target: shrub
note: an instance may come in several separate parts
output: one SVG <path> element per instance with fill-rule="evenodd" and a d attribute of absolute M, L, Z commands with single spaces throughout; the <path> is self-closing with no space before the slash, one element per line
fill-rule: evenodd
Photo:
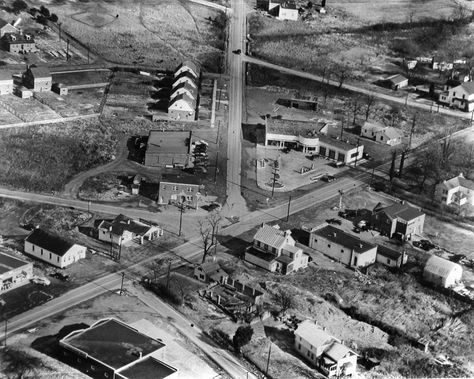
<path fill-rule="evenodd" d="M 15 0 L 12 4 L 12 11 L 16 14 L 20 13 L 20 12 L 28 10 L 28 6 L 26 2 L 22 0 Z"/>
<path fill-rule="evenodd" d="M 209 332 L 209 336 L 217 343 L 221 346 L 227 349 L 230 345 L 231 347 L 232 342 L 229 335 L 223 331 L 217 328 L 211 328 Z"/>
<path fill-rule="evenodd" d="M 173 304 L 178 305 L 182 305 L 183 301 L 183 299 L 174 291 L 170 288 L 167 288 L 165 284 L 159 283 L 152 285 L 152 289 L 154 293 L 163 298 L 169 301 Z"/>
<path fill-rule="evenodd" d="M 240 352 L 241 348 L 246 345 L 250 342 L 253 335 L 253 331 L 252 326 L 248 325 L 246 326 L 240 326 L 236 331 L 232 341 L 234 347 L 237 352 Z"/>

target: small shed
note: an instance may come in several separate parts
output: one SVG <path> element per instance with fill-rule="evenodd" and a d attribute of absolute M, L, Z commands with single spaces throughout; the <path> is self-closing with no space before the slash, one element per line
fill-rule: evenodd
<path fill-rule="evenodd" d="M 423 276 L 424 280 L 437 286 L 448 288 L 453 286 L 462 279 L 462 267 L 458 264 L 442 258 L 435 255 L 432 255 L 428 260 L 425 265 L 423 272 Z"/>
<path fill-rule="evenodd" d="M 408 78 L 404 77 L 403 75 L 397 74 L 386 78 L 386 81 L 389 87 L 393 90 L 397 90 L 404 87 L 408 86 Z"/>

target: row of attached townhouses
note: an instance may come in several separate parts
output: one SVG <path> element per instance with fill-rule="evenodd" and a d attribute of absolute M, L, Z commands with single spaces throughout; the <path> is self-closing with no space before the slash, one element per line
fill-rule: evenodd
<path fill-rule="evenodd" d="M 181 121 L 194 121 L 196 118 L 196 111 L 198 102 L 199 90 L 199 83 L 201 72 L 200 66 L 192 61 L 185 61 L 175 70 L 168 109 L 168 114 L 170 118 Z"/>

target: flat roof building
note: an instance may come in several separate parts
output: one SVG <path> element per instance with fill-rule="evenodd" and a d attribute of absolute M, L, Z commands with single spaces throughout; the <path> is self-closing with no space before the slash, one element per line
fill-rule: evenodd
<path fill-rule="evenodd" d="M 16 288 L 29 283 L 29 281 L 33 275 L 33 263 L 24 261 L 4 252 L 0 252 L 0 293 L 5 292 L 11 289 Z"/>
<path fill-rule="evenodd" d="M 104 319 L 98 321 L 89 328 L 75 331 L 60 340 L 59 344 L 63 349 L 63 357 L 66 362 L 88 373 L 92 373 L 94 377 L 129 379 L 156 379 L 171 378 L 177 370 L 156 358 L 153 354 L 165 347 L 164 343 L 140 332 L 136 329 L 116 319 Z"/>
<path fill-rule="evenodd" d="M 176 131 L 166 131 L 150 130 L 145 155 L 145 166 L 162 167 L 175 167 L 184 168 L 189 164 L 191 156 L 192 132 Z"/>

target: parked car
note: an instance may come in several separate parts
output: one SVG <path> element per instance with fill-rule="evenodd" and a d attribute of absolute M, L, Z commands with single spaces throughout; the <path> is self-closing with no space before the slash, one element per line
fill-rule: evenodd
<path fill-rule="evenodd" d="M 332 219 L 326 219 L 326 222 L 329 224 L 333 224 L 340 225 L 342 224 L 341 220 L 334 218 L 330 218 Z"/>
<path fill-rule="evenodd" d="M 357 227 L 354 227 L 353 230 L 355 233 L 360 233 L 361 231 L 361 229 Z"/>
<path fill-rule="evenodd" d="M 50 274 L 51 277 L 56 278 L 63 281 L 69 281 L 70 279 L 70 278 L 69 274 L 64 274 L 60 272 L 57 271 Z"/>
<path fill-rule="evenodd" d="M 329 183 L 330 182 L 332 182 L 336 180 L 336 177 L 332 175 L 327 174 L 325 175 L 320 179 L 322 180 Z"/>
<path fill-rule="evenodd" d="M 48 286 L 51 284 L 50 280 L 45 277 L 43 277 L 35 276 L 31 278 L 31 282 L 35 284 L 39 284 L 41 285 Z"/>
<path fill-rule="evenodd" d="M 231 51 L 235 54 L 241 54 L 241 49 L 237 49 L 235 50 Z"/>
<path fill-rule="evenodd" d="M 413 246 L 420 248 L 426 251 L 436 248 L 436 245 L 432 243 L 429 240 L 423 239 L 418 241 L 413 241 Z"/>

